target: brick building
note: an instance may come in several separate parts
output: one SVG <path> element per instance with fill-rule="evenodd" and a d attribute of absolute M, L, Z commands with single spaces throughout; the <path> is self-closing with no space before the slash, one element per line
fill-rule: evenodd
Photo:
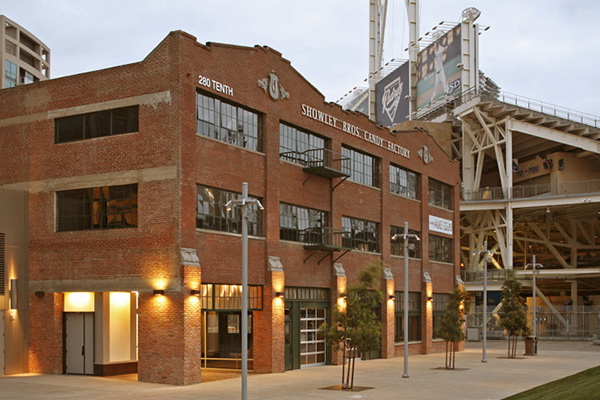
<path fill-rule="evenodd" d="M 243 181 L 248 183 L 250 196 L 261 200 L 265 210 L 254 208 L 249 212 L 249 367 L 261 372 L 276 372 L 337 361 L 317 334 L 318 325 L 329 320 L 349 284 L 355 283 L 359 269 L 378 259 L 386 266 L 381 288 L 387 295 L 381 310 L 383 332 L 381 352 L 364 356 L 387 358 L 402 354 L 402 301 L 404 263 L 402 242 L 390 240 L 406 223 L 422 240 L 410 244 L 410 321 L 408 329 L 411 353 L 442 351 L 443 343 L 433 339 L 433 326 L 458 275 L 458 164 L 452 161 L 428 133 L 422 129 L 392 132 L 369 121 L 366 117 L 330 103 L 277 52 L 265 46 L 246 47 L 209 43 L 203 45 L 184 32 L 172 32 L 141 62 L 0 91 L 0 189 L 24 192 L 29 248 L 26 272 L 16 277 L 24 288 L 18 295 L 30 308 L 16 308 L 17 319 L 30 321 L 24 329 L 29 372 L 111 374 L 137 370 L 140 381 L 182 384 L 201 382 L 202 367 L 240 368 L 241 250 L 239 210 L 226 211 L 225 202 L 239 197 Z"/>

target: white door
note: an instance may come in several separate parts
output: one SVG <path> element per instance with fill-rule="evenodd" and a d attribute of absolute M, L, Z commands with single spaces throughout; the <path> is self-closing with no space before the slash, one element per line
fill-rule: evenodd
<path fill-rule="evenodd" d="M 66 373 L 71 374 L 86 374 L 93 375 L 94 359 L 93 348 L 94 340 L 93 313 L 65 313 L 65 351 Z"/>

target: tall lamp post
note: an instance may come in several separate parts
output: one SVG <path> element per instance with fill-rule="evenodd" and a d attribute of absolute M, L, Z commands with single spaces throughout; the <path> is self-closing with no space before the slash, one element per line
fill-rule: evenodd
<path fill-rule="evenodd" d="M 484 268 L 483 299 L 483 350 L 482 363 L 487 363 L 487 359 L 486 355 L 487 349 L 487 261 L 489 256 L 490 256 L 496 253 L 487 249 L 487 241 L 484 241 L 484 249 L 476 252 L 473 254 L 476 255 L 484 254 Z"/>
<path fill-rule="evenodd" d="M 226 205 L 227 210 L 231 211 L 234 206 L 240 207 L 242 212 L 242 303 L 242 347 L 241 351 L 242 361 L 242 400 L 247 400 L 247 385 L 248 363 L 248 226 L 248 209 L 249 205 L 253 204 L 257 205 L 260 210 L 264 209 L 261 203 L 256 199 L 248 199 L 248 183 L 243 181 L 242 188 L 242 199 L 229 200 Z"/>
<path fill-rule="evenodd" d="M 542 264 L 536 263 L 536 255 L 533 255 L 533 263 L 531 264 L 527 264 L 527 266 L 532 266 L 533 292 L 533 335 L 536 339 L 537 337 L 537 329 L 536 296 L 536 267 L 544 268 Z"/>
<path fill-rule="evenodd" d="M 404 371 L 403 378 L 409 378 L 408 371 L 408 319 L 409 309 L 408 305 L 409 301 L 408 291 L 409 279 L 408 254 L 408 239 L 412 238 L 418 241 L 421 239 L 415 234 L 408 234 L 408 222 L 404 222 L 404 232 L 402 235 L 398 233 L 393 236 L 391 240 L 396 240 L 401 237 L 402 237 L 404 248 L 404 262 L 405 272 L 404 279 L 405 277 L 404 287 L 404 302 L 403 306 L 404 310 Z"/>

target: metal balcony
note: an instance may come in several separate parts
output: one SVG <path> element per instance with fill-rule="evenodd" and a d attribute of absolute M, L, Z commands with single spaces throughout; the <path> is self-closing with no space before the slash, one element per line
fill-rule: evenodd
<path fill-rule="evenodd" d="M 351 175 L 344 171 L 344 167 L 351 159 L 326 148 L 304 150 L 303 152 L 291 151 L 280 153 L 280 157 L 285 160 L 299 164 L 303 166 L 303 170 L 312 175 L 303 182 L 305 183 L 314 175 L 330 178 L 344 178 L 344 180 Z"/>
<path fill-rule="evenodd" d="M 313 251 L 304 261 L 305 262 L 317 252 L 324 252 L 329 253 L 319 260 L 319 264 L 329 255 L 335 252 L 343 252 L 342 254 L 335 258 L 332 262 L 336 261 L 353 249 L 344 246 L 343 235 L 348 232 L 338 229 L 327 227 L 323 227 L 321 228 L 308 228 L 301 231 L 305 249 Z"/>

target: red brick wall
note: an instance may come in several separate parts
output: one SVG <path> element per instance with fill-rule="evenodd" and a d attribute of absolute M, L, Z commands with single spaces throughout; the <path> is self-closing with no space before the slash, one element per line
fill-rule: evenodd
<path fill-rule="evenodd" d="M 186 33 L 172 33 L 142 62 L 0 91 L 0 119 L 11 122 L 0 126 L 0 159 L 9 160 L 0 167 L 0 185 L 51 180 L 173 166 L 177 177 L 170 180 L 145 180 L 138 183 L 139 209 L 139 228 L 99 231 L 55 232 L 54 188 L 41 183 L 30 193 L 30 278 L 33 284 L 46 281 L 67 282 L 77 290 L 140 290 L 139 364 L 140 380 L 185 384 L 199 380 L 196 372 L 185 373 L 197 364 L 196 334 L 197 313 L 191 309 L 178 254 L 180 247 L 195 248 L 199 254 L 203 282 L 241 284 L 241 236 L 195 230 L 197 183 L 238 192 L 246 180 L 251 195 L 264 198 L 264 238 L 249 239 L 249 284 L 265 285 L 265 311 L 254 313 L 257 326 L 270 327 L 271 346 L 254 355 L 258 369 L 281 370 L 281 362 L 272 355 L 283 354 L 283 323 L 273 322 L 269 291 L 268 256 L 279 256 L 284 267 L 286 285 L 336 288 L 332 273 L 332 258 L 320 253 L 303 262 L 311 253 L 298 243 L 279 242 L 279 202 L 284 202 L 329 211 L 333 227 L 340 228 L 343 215 L 379 222 L 381 254 L 352 252 L 337 261 L 343 264 L 350 284 L 355 283 L 359 269 L 375 260 L 382 260 L 395 276 L 395 290 L 403 290 L 403 258 L 389 256 L 389 224 L 400 226 L 407 220 L 411 229 L 421 230 L 422 260 L 410 260 L 410 291 L 421 291 L 423 271 L 431 272 L 434 292 L 449 292 L 454 286 L 454 275 L 458 274 L 459 242 L 455 241 L 455 265 L 433 263 L 428 261 L 427 232 L 429 214 L 453 220 L 458 235 L 458 185 L 454 213 L 427 206 L 428 177 L 456 186 L 459 182 L 458 163 L 451 162 L 429 134 L 417 130 L 393 134 L 369 121 L 366 117 L 331 104 L 275 51 L 262 47 L 247 48 L 223 45 L 202 46 Z M 337 180 L 308 176 L 300 167 L 279 160 L 279 125 L 281 120 L 330 138 L 333 151 L 341 152 L 342 143 L 381 158 L 381 189 L 346 181 L 332 191 Z M 34 119 L 39 113 L 168 91 L 170 100 L 140 106 L 139 133 L 54 145 L 53 118 L 32 122 L 14 120 L 25 114 Z M 197 88 L 263 114 L 263 151 L 249 151 L 196 135 L 195 125 Z M 57 330 L 48 331 L 48 300 L 32 299 L 31 365 L 33 370 L 54 371 L 55 356 L 39 352 L 44 341 L 56 343 Z M 304 103 L 411 150 L 410 160 L 300 114 Z M 411 201 L 389 193 L 388 175 L 391 161 L 421 174 L 421 201 Z M 276 72 L 290 99 L 274 100 L 257 85 L 259 79 L 267 78 L 271 69 Z M 234 89 L 233 97 L 198 85 L 199 74 L 223 83 Z M 435 161 L 426 165 L 416 153 L 427 144 Z M 161 302 L 149 294 L 160 284 L 166 285 L 167 294 Z"/>

